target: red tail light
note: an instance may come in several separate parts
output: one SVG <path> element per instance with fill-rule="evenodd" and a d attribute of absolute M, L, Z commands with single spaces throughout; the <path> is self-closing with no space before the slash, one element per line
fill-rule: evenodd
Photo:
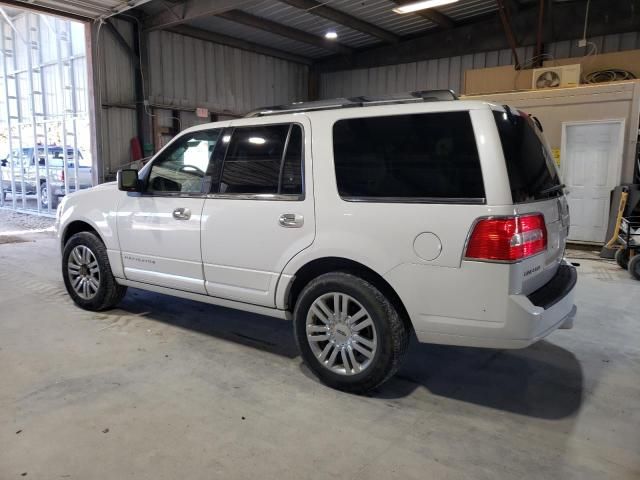
<path fill-rule="evenodd" d="M 547 233 L 543 214 L 483 219 L 477 222 L 470 236 L 466 252 L 466 258 L 493 261 L 517 261 L 544 251 L 547 246 Z"/>
<path fill-rule="evenodd" d="M 60 170 L 58 173 L 58 179 L 60 182 L 64 182 L 65 177 L 64 174 L 64 170 Z"/>

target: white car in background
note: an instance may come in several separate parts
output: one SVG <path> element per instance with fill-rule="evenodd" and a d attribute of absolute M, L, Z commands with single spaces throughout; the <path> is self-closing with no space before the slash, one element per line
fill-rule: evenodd
<path fill-rule="evenodd" d="M 412 334 L 421 342 L 495 348 L 524 348 L 560 328 L 571 328 L 576 310 L 574 304 L 575 268 L 563 260 L 569 222 L 567 204 L 559 176 L 537 122 L 524 113 L 479 101 L 458 101 L 449 91 L 417 92 L 405 98 L 337 100 L 266 109 L 246 118 L 197 126 L 181 133 L 141 170 L 120 170 L 117 181 L 65 197 L 57 213 L 57 231 L 62 252 L 62 274 L 69 294 L 82 309 L 102 310 L 117 306 L 128 286 L 292 320 L 302 358 L 324 383 L 344 391 L 365 392 L 381 384 L 398 370 Z"/>

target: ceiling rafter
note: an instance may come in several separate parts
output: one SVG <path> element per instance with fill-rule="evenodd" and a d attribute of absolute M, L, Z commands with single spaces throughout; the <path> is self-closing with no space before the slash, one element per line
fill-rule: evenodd
<path fill-rule="evenodd" d="M 397 43 L 401 40 L 399 36 L 375 25 L 336 9 L 328 6 L 315 0 L 278 0 L 281 2 L 306 12 L 329 20 L 352 29 L 379 39 L 388 43 Z"/>
<path fill-rule="evenodd" d="M 220 13 L 244 6 L 255 2 L 251 0 L 186 0 L 179 3 L 173 4 L 165 4 L 165 10 L 155 15 L 144 20 L 143 25 L 143 30 L 148 30 L 165 29 L 190 22 L 191 20 L 216 15 Z"/>
<path fill-rule="evenodd" d="M 271 47 L 261 45 L 238 38 L 193 27 L 186 25 L 176 25 L 178 26 L 167 28 L 168 32 L 174 33 L 202 40 L 229 46 L 252 52 L 306 65 L 313 65 L 313 60 L 309 58 L 287 52 Z"/>
<path fill-rule="evenodd" d="M 283 24 L 278 23 L 268 19 L 250 14 L 240 10 L 231 10 L 216 15 L 221 18 L 265 31 L 300 42 L 308 44 L 340 54 L 349 54 L 354 53 L 352 49 L 334 41 L 329 40 Z"/>

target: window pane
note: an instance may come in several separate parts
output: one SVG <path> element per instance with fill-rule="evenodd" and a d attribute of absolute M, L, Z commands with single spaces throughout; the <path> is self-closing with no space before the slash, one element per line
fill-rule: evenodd
<path fill-rule="evenodd" d="M 343 197 L 386 198 L 445 198 L 484 199 L 484 189 L 480 164 L 469 112 L 445 112 L 342 120 L 335 123 L 333 131 L 335 168 L 339 193 Z"/>
<path fill-rule="evenodd" d="M 224 162 L 220 189 L 220 193 L 274 194 L 278 192 L 280 166 L 285 143 L 290 125 L 273 125 L 262 127 L 246 127 L 236 128 L 233 133 Z"/>
<path fill-rule="evenodd" d="M 516 113 L 510 116 L 506 113 L 493 111 L 500 136 L 508 173 L 514 203 L 521 203 L 559 196 L 563 194 L 562 189 L 556 188 L 561 183 L 553 159 L 544 142 L 541 134 L 534 125 L 530 118 Z"/>
<path fill-rule="evenodd" d="M 302 128 L 298 125 L 292 125 L 292 129 L 290 135 L 282 171 L 282 177 L 281 188 L 279 193 L 284 194 L 302 194 L 303 190 L 302 185 Z"/>
<path fill-rule="evenodd" d="M 192 133 L 176 141 L 164 155 L 153 162 L 149 178 L 147 192 L 165 192 L 200 193 L 202 189 L 202 184 L 206 174 L 210 158 L 214 150 L 220 131 L 216 129 Z"/>

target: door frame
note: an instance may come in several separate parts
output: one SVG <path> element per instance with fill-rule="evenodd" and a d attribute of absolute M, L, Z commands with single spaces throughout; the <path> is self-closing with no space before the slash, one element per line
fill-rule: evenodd
<path fill-rule="evenodd" d="M 612 189 L 621 183 L 622 173 L 622 168 L 624 163 L 625 155 L 624 146 L 625 148 L 626 124 L 626 118 L 611 118 L 607 119 L 574 121 L 568 121 L 562 122 L 560 166 L 560 171 L 564 182 L 567 174 L 567 163 L 565 160 L 567 157 L 567 127 L 583 125 L 606 124 L 619 124 L 620 126 L 618 142 L 619 154 L 620 152 L 618 164 L 615 167 L 615 184 Z M 611 205 L 609 205 L 606 222 L 608 222 L 611 212 Z M 592 243 L 587 242 L 571 240 L 572 242 L 581 243 Z M 568 194 L 572 193 L 570 187 L 566 192 Z"/>

